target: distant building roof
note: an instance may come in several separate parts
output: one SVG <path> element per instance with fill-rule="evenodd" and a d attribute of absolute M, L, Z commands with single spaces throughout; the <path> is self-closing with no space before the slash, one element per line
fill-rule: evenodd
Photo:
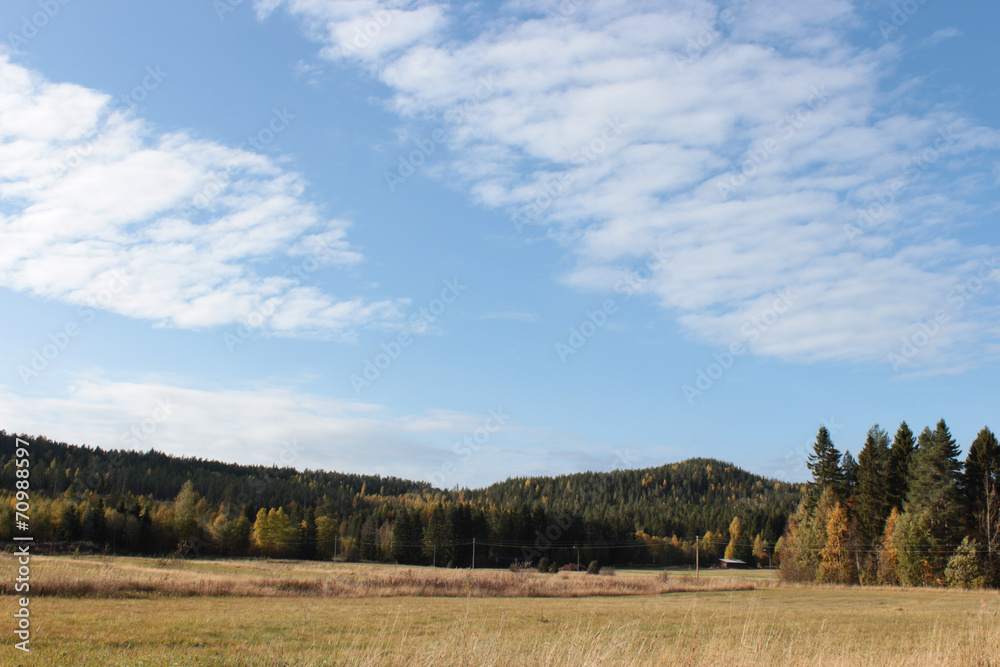
<path fill-rule="evenodd" d="M 730 559 L 720 558 L 719 561 L 723 563 L 730 564 L 746 564 L 746 562 L 741 560 L 735 559 Z"/>

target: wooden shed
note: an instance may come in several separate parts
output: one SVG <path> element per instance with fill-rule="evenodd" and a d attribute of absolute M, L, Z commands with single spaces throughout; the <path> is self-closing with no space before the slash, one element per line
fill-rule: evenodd
<path fill-rule="evenodd" d="M 748 564 L 744 561 L 736 559 L 730 559 L 720 558 L 718 560 L 720 569 L 743 569 L 748 567 Z"/>

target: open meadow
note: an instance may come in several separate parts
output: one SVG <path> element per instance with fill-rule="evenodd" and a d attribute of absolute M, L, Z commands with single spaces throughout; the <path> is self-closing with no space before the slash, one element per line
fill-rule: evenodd
<path fill-rule="evenodd" d="M 620 571 L 610 575 L 514 573 L 494 570 L 467 571 L 366 564 L 246 560 L 193 561 L 69 556 L 33 558 L 32 653 L 18 665 L 439 665 L 500 666 L 786 664 L 859 665 L 1000 665 L 1000 595 L 995 591 L 789 586 L 766 580 L 759 572 L 704 572 L 697 581 L 680 572 Z M 11 559 L 5 559 L 3 581 L 11 581 Z M 10 635 L 5 640 L 5 663 L 13 651 Z"/>

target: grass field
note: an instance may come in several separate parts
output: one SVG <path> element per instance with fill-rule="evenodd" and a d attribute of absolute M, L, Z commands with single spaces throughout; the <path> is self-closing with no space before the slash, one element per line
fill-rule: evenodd
<path fill-rule="evenodd" d="M 31 656 L 19 662 L 7 632 L 0 664 L 51 665 L 436 665 L 491 666 L 536 665 L 744 665 L 769 664 L 856 665 L 1000 665 L 1000 595 L 994 591 L 909 590 L 779 586 L 758 579 L 756 589 L 728 573 L 711 572 L 690 592 L 677 585 L 681 573 L 674 573 L 664 583 L 655 571 L 619 571 L 613 578 L 565 574 L 569 586 L 597 580 L 643 581 L 677 588 L 660 594 L 578 597 L 384 596 L 374 588 L 371 596 L 342 597 L 298 592 L 273 595 L 167 595 L 151 592 L 105 597 L 36 596 L 31 604 L 34 627 Z M 245 561 L 159 563 L 142 559 L 57 558 L 33 560 L 33 577 L 55 570 L 60 576 L 128 577 L 149 567 L 167 578 L 212 576 L 253 581 L 260 578 L 370 581 L 401 572 L 466 579 L 469 572 L 370 565 Z M 475 577 L 490 577 L 499 573 L 477 570 Z M 10 580 L 9 559 L 5 559 L 4 580 Z M 554 580 L 565 575 L 533 575 Z"/>

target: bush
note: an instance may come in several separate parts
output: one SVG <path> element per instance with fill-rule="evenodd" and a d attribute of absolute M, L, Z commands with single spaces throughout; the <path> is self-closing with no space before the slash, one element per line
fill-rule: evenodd
<path fill-rule="evenodd" d="M 614 566 L 609 566 L 600 568 L 599 574 L 603 576 L 616 576 L 616 570 Z"/>
<path fill-rule="evenodd" d="M 944 575 L 949 586 L 961 588 L 983 588 L 986 584 L 986 577 L 977 554 L 978 546 L 975 540 L 970 541 L 968 537 L 965 537 L 948 562 Z"/>
<path fill-rule="evenodd" d="M 575 572 L 583 570 L 583 566 L 581 566 L 575 563 L 569 563 L 558 568 L 560 572 Z"/>
<path fill-rule="evenodd" d="M 598 560 L 594 560 L 590 562 L 587 568 L 586 573 L 591 575 L 595 575 L 599 573 L 601 569 Z"/>
<path fill-rule="evenodd" d="M 537 568 L 539 572 L 544 573 L 548 572 L 549 570 L 550 559 L 544 555 L 539 561 Z"/>
<path fill-rule="evenodd" d="M 670 572 L 665 569 L 659 573 L 658 577 L 660 581 L 665 582 L 669 581 L 670 577 Z"/>
<path fill-rule="evenodd" d="M 549 567 L 548 572 L 551 573 L 557 573 L 559 569 L 556 563 L 552 562 Z"/>

